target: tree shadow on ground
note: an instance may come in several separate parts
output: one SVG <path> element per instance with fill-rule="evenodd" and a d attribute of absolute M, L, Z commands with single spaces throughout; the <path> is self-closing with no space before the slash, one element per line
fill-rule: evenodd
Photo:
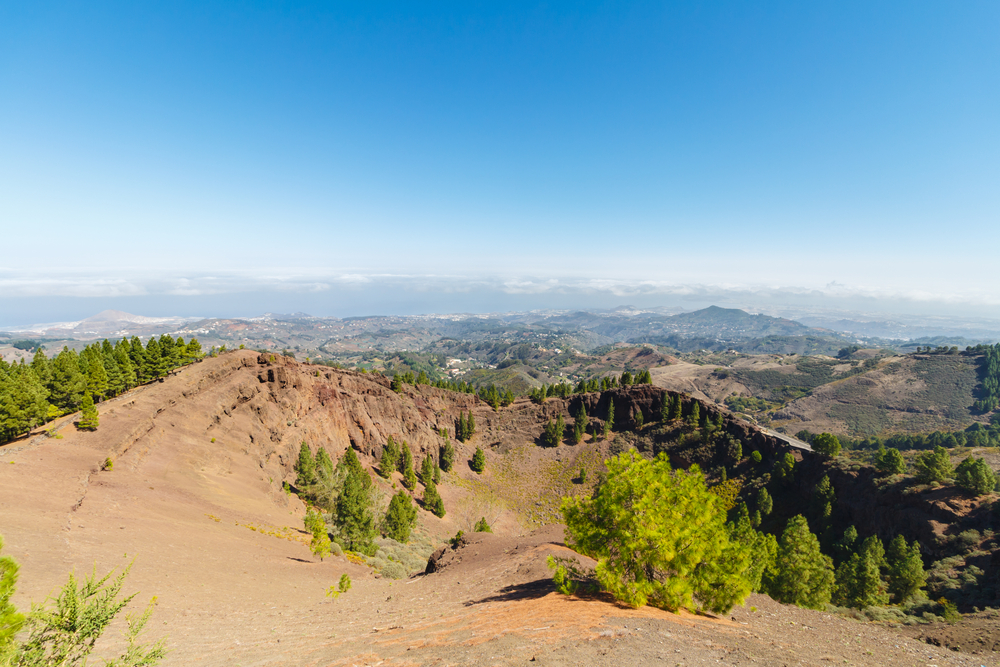
<path fill-rule="evenodd" d="M 519 584 L 515 584 L 504 587 L 492 595 L 476 600 L 471 600 L 465 603 L 465 606 L 473 606 L 493 602 L 500 602 L 541 598 L 556 590 L 552 578 L 545 578 Z"/>

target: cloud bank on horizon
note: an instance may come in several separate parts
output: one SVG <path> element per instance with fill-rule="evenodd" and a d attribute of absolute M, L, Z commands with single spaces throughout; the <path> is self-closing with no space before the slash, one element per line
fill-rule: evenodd
<path fill-rule="evenodd" d="M 330 314 L 443 312 L 616 305 L 633 301 L 660 305 L 722 299 L 731 304 L 788 303 L 977 314 L 998 312 L 1000 278 L 988 253 L 1000 244 L 1000 40 L 995 40 L 1000 4 L 718 2 L 706 7 L 681 2 L 508 4 L 451 6 L 307 2 L 232 5 L 224 2 L 114 5 L 56 2 L 11 3 L 0 10 L 0 218 L 8 251 L 0 261 L 0 322 L 50 321 L 92 314 L 97 301 L 151 314 L 306 312 Z"/>

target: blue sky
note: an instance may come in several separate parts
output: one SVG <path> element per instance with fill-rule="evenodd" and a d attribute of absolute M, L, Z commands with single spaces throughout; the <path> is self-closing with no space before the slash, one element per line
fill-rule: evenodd
<path fill-rule="evenodd" d="M 664 306 L 680 286 L 806 290 L 912 301 L 930 312 L 945 302 L 995 309 L 1000 285 L 990 251 L 1000 240 L 1000 9 L 996 2 L 578 3 L 202 3 L 6 3 L 0 7 L 0 219 L 7 250 L 0 262 L 0 323 L 120 305 L 125 298 L 141 314 L 235 314 L 287 309 L 334 315 L 418 308 L 488 310 L 540 292 L 626 296 L 639 285 L 662 290 Z M 472 281 L 483 286 L 480 297 L 448 300 Z M 589 297 L 554 298 L 549 305 L 585 306 Z M 426 300 L 399 298 L 400 283 Z"/>

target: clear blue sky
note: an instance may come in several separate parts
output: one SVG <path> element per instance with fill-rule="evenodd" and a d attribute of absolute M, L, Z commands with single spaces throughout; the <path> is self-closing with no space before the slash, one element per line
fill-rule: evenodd
<path fill-rule="evenodd" d="M 699 285 L 813 288 L 979 303 L 1000 299 L 994 251 L 1000 241 L 1000 4 L 993 2 L 413 3 L 32 2 L 0 5 L 0 219 L 6 251 L 0 261 L 0 309 L 13 313 L 30 299 L 88 298 L 86 310 L 115 297 L 169 295 L 172 311 L 183 310 L 184 296 L 243 293 L 225 302 L 256 313 L 246 291 L 293 295 L 297 307 L 337 315 L 337 294 L 379 281 L 380 274 L 444 277 L 413 280 L 440 297 L 474 279 L 544 291 L 546 284 Z"/>

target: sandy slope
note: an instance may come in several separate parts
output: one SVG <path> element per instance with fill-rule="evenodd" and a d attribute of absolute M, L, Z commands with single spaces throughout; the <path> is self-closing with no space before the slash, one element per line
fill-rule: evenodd
<path fill-rule="evenodd" d="M 512 664 L 531 660 L 543 664 L 901 664 L 984 664 L 981 660 L 926 645 L 878 627 L 784 606 L 758 596 L 727 620 L 622 608 L 605 599 L 570 599 L 553 593 L 543 561 L 549 553 L 565 554 L 558 526 L 527 535 L 480 535 L 451 558 L 456 562 L 438 573 L 406 581 L 376 580 L 368 569 L 339 558 L 314 563 L 300 530 L 303 506 L 280 490 L 280 480 L 291 477 L 291 457 L 303 432 L 323 433 L 332 446 L 348 446 L 335 413 L 307 410 L 310 401 L 280 406 L 281 397 L 253 391 L 257 371 L 251 354 L 235 354 L 209 360 L 101 406 L 101 428 L 95 433 L 78 433 L 67 421 L 60 430 L 63 439 L 36 437 L 0 447 L 0 528 L 10 553 L 22 564 L 18 605 L 41 600 L 64 582 L 68 572 L 105 571 L 135 559 L 126 589 L 141 592 L 134 607 L 159 596 L 149 638 L 167 636 L 171 665 Z M 249 434 L 267 431 L 257 417 L 273 397 L 281 417 L 300 415 L 289 437 L 251 441 Z M 323 594 L 346 571 L 355 580 L 353 589 L 336 601 Z M 422 520 L 440 534 L 454 532 L 454 525 L 422 514 Z M 113 471 L 100 470 L 107 457 L 115 459 Z"/>

